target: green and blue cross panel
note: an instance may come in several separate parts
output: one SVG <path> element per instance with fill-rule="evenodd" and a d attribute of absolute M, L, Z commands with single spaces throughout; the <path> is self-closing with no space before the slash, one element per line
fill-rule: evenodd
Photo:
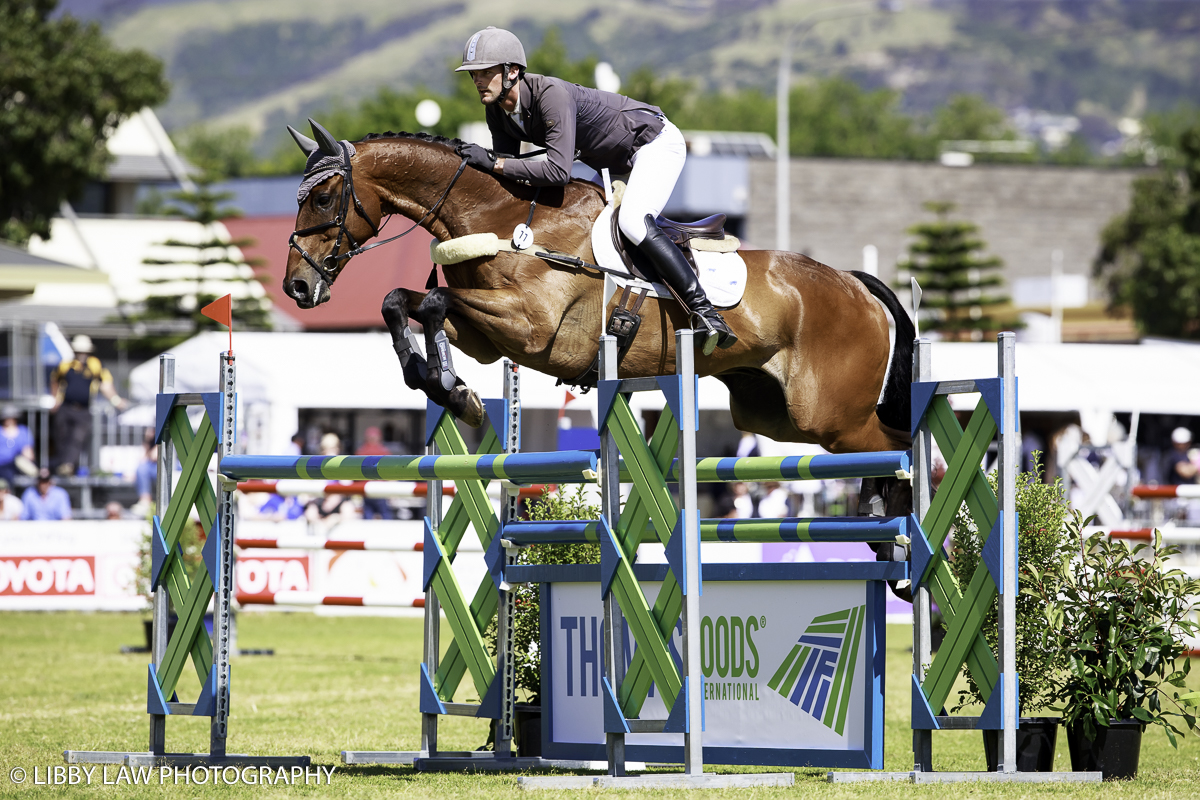
<path fill-rule="evenodd" d="M 218 588 L 221 533 L 217 524 L 217 501 L 207 470 L 220 445 L 223 393 L 217 392 L 198 395 L 206 411 L 193 431 L 181 393 L 160 393 L 156 399 L 156 443 L 168 441 L 174 446 L 182 471 L 166 507 L 153 517 L 151 540 L 151 589 L 165 587 L 178 619 L 161 663 L 148 665 L 148 712 L 157 715 L 171 714 L 167 699 L 178 703 L 177 687 L 190 657 L 202 688 L 192 713 L 196 716 L 215 716 L 217 669 L 214 663 L 212 641 L 204 623 L 204 613 Z M 189 514 L 194 507 L 203 529 L 209 532 L 204 543 L 201 562 L 191 575 L 187 574 L 180 541 L 186 527 L 193 524 Z"/>
<path fill-rule="evenodd" d="M 1001 584 L 1001 542 L 999 501 L 980 466 L 1003 418 L 1001 378 L 973 381 L 973 389 L 982 395 L 965 429 L 960 426 L 945 393 L 939 393 L 936 381 L 912 384 L 912 431 L 915 437 L 921 422 L 925 420 L 947 463 L 946 473 L 913 539 L 912 570 L 914 587 L 928 587 L 947 624 L 947 634 L 923 680 L 913 677 L 913 728 L 939 729 L 935 717 L 948 698 L 960 670 L 965 664 L 986 702 L 979 724 L 981 728 L 1000 728 L 1001 692 L 1000 666 L 981 630 Z M 987 569 L 977 569 L 967 587 L 960 587 L 950 571 L 947 552 L 941 545 L 949 534 L 956 514 L 964 502 L 979 531 L 987 532 L 981 557 Z M 1012 688 L 1016 691 L 1016 676 L 1012 677 Z"/>
<path fill-rule="evenodd" d="M 668 402 L 648 443 L 630 407 L 627 395 L 620 392 L 620 381 L 601 381 L 598 389 L 600 426 L 611 434 L 623 459 L 622 481 L 633 484 L 615 527 L 602 518 L 597 534 L 601 545 L 601 596 L 613 592 L 637 645 L 622 682 L 614 689 L 605 677 L 605 728 L 611 732 L 628 732 L 627 719 L 637 718 L 653 684 L 657 686 L 670 713 L 664 730 L 671 732 L 687 731 L 686 707 L 687 683 L 671 654 L 669 642 L 682 612 L 684 596 L 688 589 L 684 580 L 684 539 L 681 513 L 671 494 L 666 476 L 673 463 L 684 423 L 696 430 L 698 419 L 680 420 L 683 380 L 680 376 L 663 376 L 656 379 Z M 631 567 L 638 545 L 651 535 L 665 546 L 669 569 L 653 606 L 649 604 Z"/>

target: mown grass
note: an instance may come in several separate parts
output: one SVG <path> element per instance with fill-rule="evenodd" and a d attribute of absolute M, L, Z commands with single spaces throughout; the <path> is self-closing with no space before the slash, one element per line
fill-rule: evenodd
<path fill-rule="evenodd" d="M 517 792 L 514 775 L 418 775 L 409 767 L 347 767 L 340 765 L 340 750 L 416 750 L 420 744 L 416 678 L 421 646 L 419 619 L 338 618 L 296 614 L 245 614 L 240 617 L 241 647 L 274 647 L 274 656 L 236 658 L 229 752 L 269 755 L 311 755 L 315 763 L 337 767 L 330 786 L 172 786 L 97 785 L 55 788 L 10 783 L 10 769 L 61 765 L 63 749 L 146 751 L 148 727 L 145 711 L 146 655 L 120 655 L 118 646 L 140 639 L 141 616 L 128 614 L 6 613 L 0 615 L 3 644 L 0 656 L 0 798 L 52 792 L 57 796 L 159 797 L 172 795 L 238 797 L 275 796 L 495 798 Z M 835 785 L 824 783 L 825 770 L 798 770 L 795 788 L 752 791 L 754 795 L 876 798 L 943 797 L 952 792 L 975 797 L 1193 797 L 1200 794 L 1200 741 L 1193 736 L 1174 751 L 1161 733 L 1152 728 L 1144 739 L 1138 780 L 1099 786 L 973 784 L 951 787 L 882 783 Z M 910 769 L 908 630 L 901 626 L 889 626 L 886 769 Z M 974 732 L 935 733 L 935 767 L 940 770 L 982 770 L 984 765 L 980 735 Z M 175 752 L 208 750 L 208 719 L 169 719 L 168 748 Z M 439 727 L 443 749 L 475 749 L 487 739 L 484 723 L 451 717 Z M 1061 740 L 1055 768 L 1069 771 L 1065 742 Z M 194 673 L 186 676 L 181 695 L 190 699 L 197 685 Z"/>

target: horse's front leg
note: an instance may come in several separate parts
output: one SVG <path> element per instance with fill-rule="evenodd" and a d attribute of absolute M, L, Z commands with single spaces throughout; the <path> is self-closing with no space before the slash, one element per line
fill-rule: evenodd
<path fill-rule="evenodd" d="M 427 293 L 414 315 L 422 324 L 425 333 L 428 362 L 425 376 L 425 391 L 429 397 L 472 427 L 480 427 L 484 420 L 484 406 L 476 393 L 468 387 L 454 372 L 449 339 L 444 327 L 451 299 L 449 291 L 444 288 L 435 288 Z"/>
<path fill-rule="evenodd" d="M 407 290 L 396 288 L 384 298 L 381 312 L 392 338 L 393 346 L 401 365 L 405 383 L 411 390 L 426 392 L 427 362 L 416 345 L 416 339 L 410 328 L 407 306 L 410 299 Z"/>

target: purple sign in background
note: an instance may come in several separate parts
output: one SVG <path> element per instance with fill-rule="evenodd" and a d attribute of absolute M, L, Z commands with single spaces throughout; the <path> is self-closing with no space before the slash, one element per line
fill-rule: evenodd
<path fill-rule="evenodd" d="M 866 543 L 766 543 L 762 545 L 762 563 L 817 562 L 849 562 L 876 561 L 876 555 Z M 886 612 L 890 621 L 895 622 L 911 621 L 912 605 L 896 597 L 889 588 L 887 595 Z"/>

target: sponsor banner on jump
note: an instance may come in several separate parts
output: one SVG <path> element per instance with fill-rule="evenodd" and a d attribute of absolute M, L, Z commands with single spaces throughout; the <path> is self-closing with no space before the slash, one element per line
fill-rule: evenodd
<path fill-rule="evenodd" d="M 869 661 L 866 582 L 850 581 L 810 581 L 802 582 L 749 581 L 731 582 L 705 581 L 701 604 L 701 662 L 705 708 L 705 746 L 786 749 L 864 750 L 866 744 L 864 724 Z M 553 739 L 560 743 L 603 743 L 602 652 L 603 609 L 596 584 L 558 583 L 551 585 L 551 668 Z M 628 744 L 682 745 L 682 734 L 629 734 Z M 668 709 L 653 688 L 640 716 L 644 719 L 666 719 Z M 678 622 L 669 648 L 681 667 L 682 624 Z M 623 637 L 626 666 L 636 646 L 625 624 Z M 661 583 L 642 583 L 648 602 L 653 603 Z"/>

